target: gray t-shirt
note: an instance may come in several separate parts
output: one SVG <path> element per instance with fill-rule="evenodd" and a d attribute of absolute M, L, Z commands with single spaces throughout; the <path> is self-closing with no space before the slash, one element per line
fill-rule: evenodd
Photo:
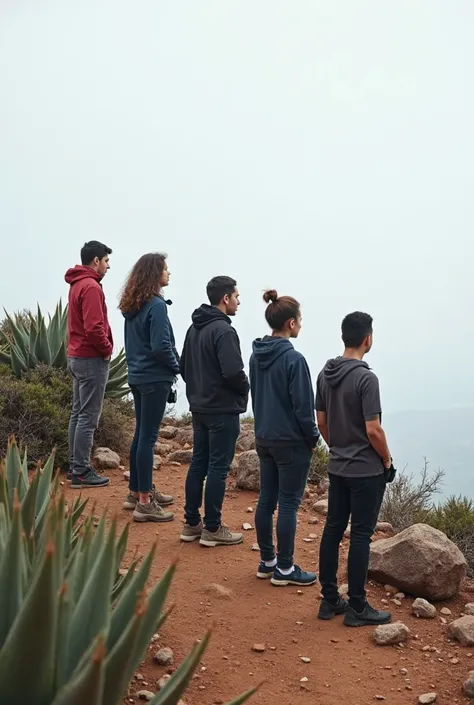
<path fill-rule="evenodd" d="M 339 357 L 327 362 L 325 367 L 318 376 L 316 394 L 316 410 L 326 412 L 329 438 L 329 464 L 328 471 L 333 474 L 347 477 L 354 476 L 363 477 L 381 475 L 384 471 L 382 459 L 373 448 L 366 433 L 365 422 L 382 413 L 378 379 L 365 362 L 348 358 Z"/>

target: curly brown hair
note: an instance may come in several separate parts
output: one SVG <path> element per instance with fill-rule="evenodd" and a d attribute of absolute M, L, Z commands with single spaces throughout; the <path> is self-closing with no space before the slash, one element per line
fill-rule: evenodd
<path fill-rule="evenodd" d="M 166 264 L 167 255 L 163 253 L 149 253 L 141 256 L 132 269 L 124 286 L 120 298 L 119 309 L 125 313 L 129 313 L 140 310 L 143 304 L 151 300 L 153 296 L 159 295 L 161 290 L 161 280 Z"/>

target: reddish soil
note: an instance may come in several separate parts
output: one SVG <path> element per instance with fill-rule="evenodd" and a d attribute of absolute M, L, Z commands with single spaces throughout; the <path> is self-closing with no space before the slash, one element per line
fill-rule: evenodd
<path fill-rule="evenodd" d="M 381 585 L 369 585 L 370 598 L 375 607 L 384 607 L 382 600 L 388 600 L 395 620 L 402 620 L 411 630 L 414 637 L 405 648 L 374 646 L 371 628 L 349 630 L 343 627 L 341 617 L 327 623 L 316 620 L 320 589 L 313 585 L 299 594 L 297 588 L 278 588 L 255 577 L 259 554 L 250 549 L 256 540 L 255 530 L 245 532 L 245 542 L 241 546 L 206 549 L 197 544 L 180 544 L 179 537 L 182 519 L 185 467 L 166 466 L 157 473 L 161 490 L 175 494 L 175 521 L 163 525 L 131 523 L 128 561 L 137 547 L 143 556 L 157 539 L 158 549 L 153 574 L 155 580 L 177 555 L 179 563 L 169 600 L 175 604 L 175 610 L 160 631 L 160 639 L 150 648 L 149 655 L 140 670 L 146 683 L 133 682 L 126 702 L 135 702 L 134 694 L 142 688 L 156 691 L 156 682 L 167 670 L 152 664 L 152 654 L 161 646 L 172 647 L 178 665 L 209 625 L 215 622 L 215 630 L 202 664 L 184 697 L 185 705 L 212 705 L 226 702 L 255 684 L 265 681 L 261 689 L 249 702 L 261 705 L 309 705 L 368 705 L 382 699 L 389 705 L 405 705 L 418 702 L 419 694 L 437 692 L 436 705 L 471 702 L 462 695 L 462 684 L 474 664 L 474 651 L 448 642 L 445 627 L 439 620 L 418 620 L 410 614 L 411 599 L 404 599 L 400 607 L 393 604 Z M 310 513 L 304 506 L 300 511 L 295 559 L 303 568 L 317 570 L 318 539 L 309 544 L 303 541 L 310 533 L 321 534 L 322 525 L 308 525 Z M 224 520 L 233 529 L 240 529 L 245 521 L 254 524 L 252 514 L 246 512 L 249 506 L 255 507 L 257 497 L 253 493 L 228 491 L 224 507 Z M 120 510 L 127 487 L 121 472 L 110 473 L 111 485 L 105 489 L 85 491 L 96 501 L 98 510 L 104 507 L 120 512 L 123 522 L 130 520 L 130 514 Z M 442 604 L 452 610 L 451 620 L 459 616 L 465 603 L 474 600 L 467 591 L 458 600 Z M 231 590 L 231 595 L 224 597 L 211 588 L 214 583 Z M 255 653 L 251 646 L 264 643 L 266 652 Z M 437 652 L 422 652 L 424 646 L 436 646 Z M 341 556 L 343 563 L 348 541 L 344 540 Z M 311 658 L 309 665 L 302 662 L 301 657 Z"/>

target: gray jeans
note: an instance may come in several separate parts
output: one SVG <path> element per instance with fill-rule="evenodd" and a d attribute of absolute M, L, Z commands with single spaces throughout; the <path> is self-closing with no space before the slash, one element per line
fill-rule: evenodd
<path fill-rule="evenodd" d="M 73 381 L 73 403 L 69 426 L 69 459 L 70 471 L 76 474 L 83 474 L 91 468 L 91 456 L 94 434 L 99 422 L 109 373 L 109 362 L 100 357 L 94 358 L 75 358 L 69 357 L 68 365 Z"/>

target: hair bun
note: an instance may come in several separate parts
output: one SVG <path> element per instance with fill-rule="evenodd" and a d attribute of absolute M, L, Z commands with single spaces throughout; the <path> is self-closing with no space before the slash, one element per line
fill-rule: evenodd
<path fill-rule="evenodd" d="M 266 303 L 271 303 L 275 302 L 278 298 L 278 294 L 276 290 L 268 290 L 263 294 L 263 298 Z"/>

